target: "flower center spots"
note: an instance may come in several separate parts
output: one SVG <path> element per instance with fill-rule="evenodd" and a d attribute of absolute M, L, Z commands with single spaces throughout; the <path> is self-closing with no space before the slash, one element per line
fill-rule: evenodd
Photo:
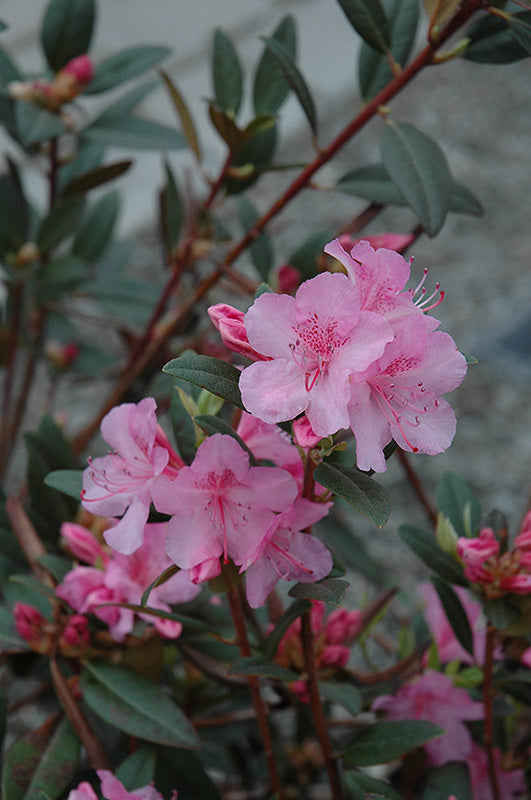
<path fill-rule="evenodd" d="M 319 321 L 319 314 L 315 313 L 293 327 L 296 338 L 290 345 L 295 362 L 305 371 L 305 383 L 307 392 L 312 390 L 320 374 L 324 372 L 335 351 L 340 348 L 349 340 L 348 336 L 343 337 L 337 332 L 338 321 L 330 321 L 325 324 Z"/>
<path fill-rule="evenodd" d="M 241 485 L 230 469 L 225 469 L 222 473 L 210 472 L 194 483 L 197 488 L 208 491 L 209 495 L 204 507 L 213 530 L 216 536 L 221 536 L 223 543 L 223 553 L 224 563 L 228 563 L 229 557 L 229 537 L 247 524 L 250 507 L 230 497 L 230 489 Z"/>
<path fill-rule="evenodd" d="M 219 473 L 210 470 L 205 476 L 195 481 L 195 486 L 199 489 L 207 490 L 213 492 L 223 491 L 224 490 L 239 485 L 231 469 L 226 468 L 223 472 Z"/>

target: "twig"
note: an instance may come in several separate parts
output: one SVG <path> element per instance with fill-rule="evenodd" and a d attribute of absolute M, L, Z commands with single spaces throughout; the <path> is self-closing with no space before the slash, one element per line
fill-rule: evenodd
<path fill-rule="evenodd" d="M 46 555 L 46 550 L 29 518 L 26 514 L 19 500 L 14 494 L 7 498 L 6 505 L 6 511 L 9 519 L 14 531 L 19 544 L 24 554 L 36 577 L 43 583 L 51 588 L 55 586 L 53 579 L 49 572 L 42 566 L 38 562 L 39 558 Z"/>

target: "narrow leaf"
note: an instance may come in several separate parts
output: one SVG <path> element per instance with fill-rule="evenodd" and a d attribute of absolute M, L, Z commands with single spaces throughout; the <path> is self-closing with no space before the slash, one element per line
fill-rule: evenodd
<path fill-rule="evenodd" d="M 301 73 L 297 67 L 289 50 L 279 41 L 272 37 L 261 37 L 276 60 L 286 81 L 294 92 L 307 118 L 314 135 L 317 135 L 317 115 L 314 102 L 308 87 Z"/>
<path fill-rule="evenodd" d="M 452 178 L 443 152 L 435 141 L 410 124 L 391 123 L 385 126 L 380 141 L 382 160 L 387 171 L 410 207 L 414 210 L 426 232 L 431 236 L 436 235 L 444 223 L 449 207 L 452 185 Z"/>
<path fill-rule="evenodd" d="M 115 772 L 116 777 L 121 781 L 127 791 L 132 791 L 140 787 L 144 787 L 153 782 L 155 773 L 156 763 L 156 748 L 148 745 L 141 745 L 127 757 L 126 757 Z"/>
<path fill-rule="evenodd" d="M 292 597 L 309 600 L 316 600 L 328 603 L 337 607 L 340 607 L 343 601 L 346 590 L 350 584 L 347 581 L 335 578 L 326 578 L 315 583 L 298 583 L 289 590 L 288 594 Z"/>
<path fill-rule="evenodd" d="M 164 70 L 159 69 L 159 73 L 163 80 L 181 122 L 184 135 L 198 162 L 201 162 L 201 153 L 199 141 L 191 115 L 187 106 L 182 96 L 174 82 Z"/>
<path fill-rule="evenodd" d="M 350 22 L 361 37 L 365 41 L 375 49 L 383 53 L 387 52 L 390 47 L 390 25 L 388 17 L 380 0 L 338 0 L 339 4 Z"/>
<path fill-rule="evenodd" d="M 146 607 L 151 591 L 164 583 L 179 571 L 179 567 L 172 565 L 163 571 L 147 588 L 142 595 L 140 605 Z"/>
<path fill-rule="evenodd" d="M 460 476 L 450 471 L 445 471 L 440 480 L 437 487 L 437 506 L 451 522 L 459 536 L 470 536 L 475 534 L 479 528 L 481 517 L 481 508 L 474 494 Z"/>
<path fill-rule="evenodd" d="M 360 690 L 351 684 L 343 682 L 319 681 L 319 690 L 321 695 L 328 700 L 345 708 L 354 718 L 358 715 L 362 708 L 363 704 L 363 699 Z"/>
<path fill-rule="evenodd" d="M 421 800 L 446 800 L 453 795 L 461 800 L 472 800 L 472 793 L 468 768 L 466 763 L 452 762 L 432 770 L 429 774 L 427 781 Z"/>
<path fill-rule="evenodd" d="M 75 197 L 67 200 L 61 201 L 55 204 L 49 214 L 45 217 L 40 226 L 37 236 L 37 242 L 41 250 L 46 252 L 52 250 L 56 247 L 67 237 L 75 233 L 79 222 L 83 214 L 85 206 L 85 200 L 81 197 Z"/>
<path fill-rule="evenodd" d="M 232 153 L 236 153 L 242 150 L 248 139 L 246 132 L 240 129 L 229 114 L 215 105 L 210 103 L 209 108 L 209 116 L 215 128 L 221 137 L 226 143 Z"/>
<path fill-rule="evenodd" d="M 468 587 L 469 583 L 464 576 L 462 569 L 455 559 L 440 549 L 433 535 L 413 526 L 405 525 L 398 528 L 398 532 L 401 538 L 426 565 L 430 569 L 449 583 Z"/>
<path fill-rule="evenodd" d="M 212 74 L 216 103 L 223 110 L 236 115 L 240 107 L 243 93 L 243 75 L 239 59 L 231 40 L 219 29 L 215 30 L 212 63 Z"/>
<path fill-rule="evenodd" d="M 171 254 L 176 246 L 178 242 L 183 222 L 183 206 L 174 174 L 168 162 L 165 161 L 166 184 L 161 194 L 163 225 L 167 251 Z"/>
<path fill-rule="evenodd" d="M 107 146 L 113 145 L 124 148 L 159 150 L 168 150 L 179 149 L 185 146 L 185 140 L 181 133 L 170 127 L 154 121 L 143 118 L 114 114 L 99 119 L 84 129 L 82 134 L 84 138 L 95 141 Z"/>
<path fill-rule="evenodd" d="M 513 25 L 510 26 L 506 20 L 491 14 L 485 15 L 467 29 L 466 34 L 469 43 L 463 54 L 464 59 L 480 63 L 496 63 L 503 64 L 512 63 L 528 57 L 528 51 L 515 36 L 514 19 L 518 18 L 527 24 L 531 24 L 531 11 L 524 11 L 513 16 Z"/>
<path fill-rule="evenodd" d="M 388 784 L 380 780 L 371 777 L 361 772 L 350 771 L 345 776 L 345 784 L 349 792 L 349 800 L 404 800 L 403 796 L 398 793 Z"/>
<path fill-rule="evenodd" d="M 208 356 L 199 355 L 190 352 L 182 355 L 178 358 L 167 363 L 163 368 L 163 372 L 207 389 L 214 394 L 225 399 L 244 410 L 238 385 L 239 378 L 241 373 L 236 367 L 219 359 Z"/>
<path fill-rule="evenodd" d="M 251 259 L 260 277 L 267 282 L 269 275 L 274 263 L 274 255 L 271 241 L 268 235 L 263 232 L 254 239 L 250 247 Z M 239 220 L 245 233 L 251 230 L 259 216 L 252 204 L 246 197 L 239 198 Z"/>
<path fill-rule="evenodd" d="M 128 171 L 132 163 L 131 159 L 99 167 L 76 177 L 67 183 L 62 191 L 63 196 L 67 196 L 84 193 L 88 191 L 111 181 Z"/>
<path fill-rule="evenodd" d="M 292 682 L 300 679 L 300 675 L 272 661 L 268 661 L 262 657 L 258 656 L 238 658 L 230 664 L 229 670 L 229 674 L 266 677 L 271 679 L 289 682 Z"/>
<path fill-rule="evenodd" d="M 95 261 L 103 252 L 110 242 L 115 225 L 118 217 L 120 197 L 118 192 L 114 191 L 100 198 L 89 210 L 76 234 L 72 247 L 73 254 L 87 261 Z"/>
<path fill-rule="evenodd" d="M 512 15 L 509 23 L 514 36 L 519 43 L 524 49 L 528 55 L 531 55 L 531 13 L 528 11 L 528 16 L 524 18 L 524 13 Z"/>
<path fill-rule="evenodd" d="M 98 63 L 93 79 L 85 90 L 85 94 L 95 94 L 107 91 L 139 75 L 164 60 L 172 51 L 167 47 L 154 45 L 136 45 L 118 52 Z"/>
<path fill-rule="evenodd" d="M 46 59 L 52 70 L 56 72 L 66 65 L 71 59 L 86 54 L 89 49 L 95 20 L 95 0 L 51 0 L 46 9 L 41 32 L 41 40 Z"/>
<path fill-rule="evenodd" d="M 436 590 L 449 623 L 457 639 L 464 649 L 473 656 L 474 654 L 474 648 L 473 637 L 468 618 L 459 598 L 455 591 L 447 584 L 436 576 L 431 576 L 430 580 L 433 584 Z"/>
<path fill-rule="evenodd" d="M 348 468 L 336 463 L 322 462 L 315 471 L 315 480 L 329 489 L 352 506 L 380 529 L 385 525 L 389 517 L 391 509 L 388 493 L 383 487 L 370 477 L 353 468 Z"/>
<path fill-rule="evenodd" d="M 270 51 L 266 46 L 257 68 L 254 79 L 253 94 L 254 109 L 256 114 L 276 114 L 289 93 L 290 87 L 277 61 Z M 290 14 L 283 19 L 274 32 L 271 37 L 283 45 L 294 62 L 296 58 L 296 32 L 294 18 Z"/>
<path fill-rule="evenodd" d="M 87 662 L 81 677 L 83 697 L 88 706 L 99 716 L 118 729 L 145 740 L 176 747 L 193 748 L 198 746 L 197 736 L 189 721 L 164 691 L 142 675 L 125 670 L 119 667 L 101 662 Z"/>
<path fill-rule="evenodd" d="M 306 612 L 311 610 L 312 606 L 310 602 L 306 600 L 296 600 L 286 609 L 275 625 L 265 642 L 264 650 L 266 658 L 273 659 L 282 638 L 292 623 Z"/>
<path fill-rule="evenodd" d="M 388 763 L 395 760 L 421 746 L 426 742 L 444 735 L 445 731 L 439 726 L 426 721 L 379 721 L 365 728 L 353 741 L 342 754 L 344 763 L 347 768 L 351 766 L 368 766 Z"/>

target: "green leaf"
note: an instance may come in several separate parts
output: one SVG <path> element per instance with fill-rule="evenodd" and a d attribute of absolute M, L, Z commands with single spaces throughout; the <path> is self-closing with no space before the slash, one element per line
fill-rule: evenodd
<path fill-rule="evenodd" d="M 57 297 L 58 286 L 63 284 L 67 286 L 74 284 L 88 277 L 87 265 L 82 260 L 68 256 L 60 256 L 44 263 L 38 273 L 39 280 L 47 284 L 51 284 L 51 298 Z M 40 297 L 42 301 L 42 294 Z"/>
<path fill-rule="evenodd" d="M 57 727 L 57 716 L 55 715 L 40 728 L 20 738 L 14 743 L 6 757 L 2 777 L 2 797 L 6 800 L 42 800 L 42 792 L 50 800 L 54 800 L 66 790 L 75 774 L 80 752 L 80 744 L 69 722 L 65 718 Z"/>
<path fill-rule="evenodd" d="M 81 676 L 83 697 L 88 706 L 99 716 L 110 724 L 128 734 L 150 741 L 175 747 L 194 748 L 198 746 L 197 736 L 190 722 L 173 702 L 167 693 L 143 676 L 103 662 L 87 662 Z"/>
<path fill-rule="evenodd" d="M 270 50 L 266 46 L 254 75 L 253 98 L 254 109 L 256 114 L 276 114 L 288 95 L 290 88 L 278 63 Z M 280 23 L 271 37 L 282 44 L 294 62 L 296 58 L 296 34 L 295 21 L 291 15 L 287 15 Z"/>
<path fill-rule="evenodd" d="M 85 94 L 95 94 L 107 91 L 139 75 L 164 60 L 171 52 L 170 48 L 164 46 L 150 45 L 137 45 L 124 49 L 101 61 L 96 67 L 94 78 L 84 91 Z"/>
<path fill-rule="evenodd" d="M 288 592 L 289 596 L 300 599 L 315 600 L 326 602 L 339 608 L 343 601 L 346 589 L 350 585 L 348 581 L 335 578 L 326 578 L 314 583 L 297 583 Z"/>
<path fill-rule="evenodd" d="M 100 302 L 111 315 L 120 319 L 121 323 L 127 322 L 132 325 L 144 324 L 150 318 L 153 308 L 159 297 L 159 292 L 156 284 L 125 277 L 120 274 L 111 274 L 107 273 L 83 286 L 83 292 L 93 296 Z"/>
<path fill-rule="evenodd" d="M 98 187 L 115 179 L 128 171 L 133 162 L 130 160 L 125 160 L 119 162 L 99 167 L 79 175 L 68 182 L 64 187 L 62 191 L 63 197 L 78 194 L 82 194 L 94 188 Z"/>
<path fill-rule="evenodd" d="M 270 238 L 266 233 L 260 233 L 253 241 L 250 247 L 251 259 L 260 277 L 267 282 L 269 274 L 274 265 L 274 256 L 273 249 Z M 247 197 L 241 197 L 238 204 L 239 220 L 245 233 L 251 231 L 259 215 Z"/>
<path fill-rule="evenodd" d="M 58 187 L 62 190 L 72 181 L 76 178 L 85 174 L 91 172 L 101 166 L 104 153 L 104 148 L 100 145 L 96 143 L 78 141 L 75 154 L 71 161 L 61 166 L 58 176 Z"/>
<path fill-rule="evenodd" d="M 531 11 L 524 11 L 513 16 L 513 22 L 511 27 L 506 20 L 491 14 L 486 15 L 473 24 L 465 33 L 470 42 L 463 54 L 464 59 L 480 63 L 496 63 L 501 64 L 512 63 L 527 57 L 529 53 L 516 36 L 515 19 L 527 24 L 531 24 Z"/>
<path fill-rule="evenodd" d="M 487 618 L 499 631 L 503 631 L 520 620 L 520 615 L 519 611 L 505 600 L 501 599 L 493 599 L 481 598 L 482 607 Z"/>
<path fill-rule="evenodd" d="M 0 206 L 3 210 L 0 219 L 0 241 L 6 250 L 11 250 L 15 251 L 28 240 L 29 230 L 29 208 L 24 195 L 17 167 L 9 158 L 8 160 L 9 172 L 0 177 Z"/>
<path fill-rule="evenodd" d="M 390 46 L 392 55 L 395 61 L 401 66 L 405 66 L 415 40 L 419 14 L 419 7 L 418 0 L 386 0 L 383 4 L 384 9 L 388 15 L 390 26 Z M 362 97 L 366 101 L 370 100 L 394 78 L 386 55 L 365 42 L 361 46 L 358 67 L 359 84 Z"/>
<path fill-rule="evenodd" d="M 218 632 L 210 625 L 200 620 L 175 612 L 169 612 L 156 608 L 139 604 L 122 602 L 110 602 L 106 603 L 101 603 L 98 607 L 114 607 L 128 609 L 136 613 L 181 623 L 185 627 L 190 631 L 213 634 Z"/>
<path fill-rule="evenodd" d="M 474 195 L 469 188 L 454 179 L 450 198 L 449 211 L 480 217 L 484 214 L 484 208 Z M 473 363 L 477 363 L 476 359 Z"/>
<path fill-rule="evenodd" d="M 443 152 L 435 141 L 410 124 L 392 123 L 385 126 L 380 142 L 382 160 L 389 175 L 419 219 L 427 234 L 433 237 L 441 229 L 448 211 L 452 187 L 452 178 Z"/>
<path fill-rule="evenodd" d="M 215 30 L 212 61 L 212 74 L 215 97 L 217 105 L 223 110 L 236 116 L 240 107 L 243 93 L 243 75 L 239 59 L 231 40 L 219 28 Z"/>
<path fill-rule="evenodd" d="M 37 236 L 37 243 L 40 249 L 45 252 L 52 250 L 56 247 L 67 237 L 75 233 L 84 211 L 85 207 L 85 200 L 81 197 L 74 197 L 59 202 L 55 204 L 49 214 L 45 217 L 40 226 Z"/>
<path fill-rule="evenodd" d="M 3 753 L 4 736 L 5 738 L 7 719 L 7 704 L 5 694 L 3 688 L 0 687 L 0 745 Z"/>
<path fill-rule="evenodd" d="M 436 590 L 440 601 L 446 615 L 448 621 L 457 639 L 464 649 L 473 656 L 474 654 L 474 645 L 472 632 L 467 615 L 457 594 L 450 586 L 436 576 L 431 576 L 430 579 Z"/>
<path fill-rule="evenodd" d="M 179 393 L 179 388 L 175 386 L 171 392 L 170 401 L 170 415 L 173 433 L 177 444 L 178 452 L 188 466 L 191 464 L 197 451 L 195 426 L 188 412 L 183 403 Z"/>
<path fill-rule="evenodd" d="M 429 568 L 449 583 L 464 586 L 469 586 L 469 582 L 464 576 L 462 568 L 454 558 L 440 549 L 433 535 L 413 526 L 405 525 L 398 528 L 399 536 Z"/>
<path fill-rule="evenodd" d="M 88 211 L 75 237 L 72 247 L 72 254 L 87 261 L 94 261 L 98 259 L 110 242 L 117 218 L 119 209 L 120 195 L 115 191 L 100 198 Z"/>
<path fill-rule="evenodd" d="M 191 115 L 182 95 L 169 75 L 163 70 L 159 68 L 159 73 L 167 89 L 182 126 L 184 136 L 185 136 L 189 146 L 194 153 L 198 162 L 201 162 L 201 151 L 199 141 Z"/>
<path fill-rule="evenodd" d="M 46 10 L 41 31 L 41 40 L 46 59 L 52 70 L 56 72 L 62 68 L 72 59 L 88 52 L 91 40 L 95 18 L 95 0 L 51 0 Z"/>
<path fill-rule="evenodd" d="M 452 762 L 432 770 L 429 774 L 427 781 L 421 800 L 447 800 L 452 795 L 462 800 L 472 800 L 472 793 L 468 769 L 465 763 Z"/>
<path fill-rule="evenodd" d="M 156 763 L 156 748 L 148 745 L 142 744 L 136 750 L 126 757 L 117 769 L 115 773 L 117 779 L 121 781 L 127 791 L 131 792 L 135 789 L 146 786 L 153 782 L 155 773 Z"/>
<path fill-rule="evenodd" d="M 363 699 L 361 693 L 358 688 L 351 684 L 343 682 L 319 681 L 319 690 L 321 695 L 329 701 L 341 706 L 347 710 L 353 717 L 357 716 L 361 710 L 363 705 Z"/>
<path fill-rule="evenodd" d="M 262 169 L 270 164 L 276 148 L 277 140 L 277 126 L 273 126 L 253 132 L 241 149 L 236 152 L 232 161 L 232 167 L 236 168 L 241 167 L 247 173 L 235 178 L 233 170 L 231 176 L 227 177 L 225 185 L 227 194 L 236 194 L 248 188 L 255 183 L 260 176 Z"/>
<path fill-rule="evenodd" d="M 174 174 L 168 162 L 169 161 L 165 161 L 166 182 L 161 194 L 161 203 L 163 228 L 167 252 L 171 254 L 174 250 L 178 242 L 183 223 L 183 204 L 179 192 Z"/>
<path fill-rule="evenodd" d="M 205 770 L 198 755 L 194 752 L 180 750 L 175 748 L 157 747 L 157 764 L 155 778 L 155 785 L 165 798 L 171 798 L 176 786 L 178 788 L 179 800 L 222 800 L 219 791 Z"/>
<path fill-rule="evenodd" d="M 384 8 L 380 0 L 338 0 L 339 4 L 352 25 L 364 41 L 380 52 L 385 53 L 390 49 L 391 37 L 390 23 Z"/>
<path fill-rule="evenodd" d="M 72 562 L 68 559 L 52 553 L 46 553 L 36 559 L 36 562 L 45 568 L 52 576 L 56 583 L 60 583 L 68 572 L 72 570 Z"/>
<path fill-rule="evenodd" d="M 281 640 L 288 629 L 293 622 L 305 613 L 311 610 L 312 604 L 306 600 L 297 600 L 290 604 L 276 623 L 275 626 L 265 641 L 264 652 L 267 659 L 273 659 L 276 653 Z"/>
<path fill-rule="evenodd" d="M 259 656 L 253 656 L 239 658 L 232 662 L 228 670 L 229 674 L 266 677 L 271 679 L 289 682 L 292 682 L 301 679 L 299 674 L 276 663 Z"/>
<path fill-rule="evenodd" d="M 315 105 L 309 89 L 300 71 L 297 67 L 289 50 L 277 39 L 273 37 L 260 37 L 264 42 L 277 62 L 280 69 L 287 83 L 295 94 L 310 125 L 313 134 L 317 135 L 317 115 Z"/>
<path fill-rule="evenodd" d="M 354 523 L 352 519 L 342 520 L 336 513 L 327 517 L 318 524 L 317 532 L 321 532 L 320 537 L 329 545 L 333 552 L 338 554 L 350 569 L 362 575 L 379 586 L 388 586 L 392 583 L 391 576 L 381 569 L 381 565 L 370 553 L 367 548 L 366 537 L 356 533 L 354 529 Z"/>
<path fill-rule="evenodd" d="M 66 128 L 58 115 L 53 114 L 45 109 L 24 101 L 19 101 L 15 107 L 16 126 L 18 137 L 22 145 L 28 148 L 47 140 L 60 136 L 66 132 Z"/>
<path fill-rule="evenodd" d="M 104 126 L 109 118 L 113 119 L 116 117 L 124 117 L 129 116 L 142 100 L 154 89 L 159 87 L 159 83 L 155 80 L 151 80 L 134 88 L 122 95 L 114 102 L 98 115 L 92 122 L 96 127 L 100 125 Z"/>
<path fill-rule="evenodd" d="M 315 471 L 315 480 L 329 489 L 352 506 L 380 529 L 385 525 L 389 517 L 391 509 L 388 493 L 384 488 L 373 479 L 354 468 L 348 468 L 336 463 L 322 462 Z"/>
<path fill-rule="evenodd" d="M 232 117 L 226 112 L 213 104 L 210 104 L 208 109 L 210 118 L 216 130 L 227 145 L 231 153 L 236 153 L 243 148 L 248 139 L 246 132 L 237 126 Z"/>
<path fill-rule="evenodd" d="M 445 731 L 439 726 L 426 721 L 379 721 L 365 728 L 353 741 L 342 754 L 345 767 L 358 766 L 368 766 L 388 763 L 397 759 L 433 739 L 444 735 Z"/>
<path fill-rule="evenodd" d="M 123 148 L 158 150 L 168 150 L 179 149 L 187 145 L 182 133 L 170 127 L 154 121 L 137 117 L 112 114 L 104 118 L 100 116 L 97 120 L 83 130 L 82 136 L 91 141 L 95 141 L 107 146 L 112 145 Z"/>
<path fill-rule="evenodd" d="M 516 39 L 524 49 L 528 55 L 531 55 L 531 12 L 527 12 L 527 16 L 524 18 L 524 13 L 511 15 L 511 18 L 509 23 L 512 31 Z"/>
<path fill-rule="evenodd" d="M 474 536 L 479 529 L 481 518 L 481 509 L 475 496 L 462 478 L 453 472 L 445 471 L 440 480 L 437 487 L 437 504 L 439 509 L 451 522 L 459 536 Z"/>
<path fill-rule="evenodd" d="M 288 257 L 287 262 L 301 272 L 302 278 L 306 280 L 314 277 L 319 273 L 319 269 L 317 259 L 322 256 L 324 246 L 334 238 L 334 233 L 330 228 L 313 234 L 294 251 Z"/>
<path fill-rule="evenodd" d="M 350 771 L 344 776 L 345 784 L 347 788 L 349 800 L 388 800 L 404 800 L 403 796 L 399 794 L 388 784 L 363 773 Z"/>
<path fill-rule="evenodd" d="M 244 410 L 238 385 L 239 378 L 241 373 L 237 368 L 230 364 L 212 357 L 189 352 L 167 363 L 163 368 L 163 372 L 202 387 L 216 395 L 225 399 Z"/>
<path fill-rule="evenodd" d="M 249 447 L 230 425 L 225 421 L 219 417 L 208 415 L 197 415 L 193 418 L 196 423 L 203 431 L 209 435 L 217 433 L 230 436 L 237 441 L 241 448 L 248 453 L 251 466 L 257 466 L 257 461 Z"/>

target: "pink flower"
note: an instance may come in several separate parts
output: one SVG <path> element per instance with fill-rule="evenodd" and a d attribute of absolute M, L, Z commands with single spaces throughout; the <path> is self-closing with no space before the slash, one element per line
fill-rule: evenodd
<path fill-rule="evenodd" d="M 520 532 L 515 540 L 515 546 L 524 551 L 528 551 L 531 550 L 531 511 L 526 514 L 524 518 Z"/>
<path fill-rule="evenodd" d="M 106 516 L 118 516 L 124 514 L 119 523 L 104 534 L 107 542 L 114 548 L 125 554 L 133 553 L 141 544 L 152 498 L 152 490 L 160 476 L 174 477 L 184 463 L 171 447 L 168 438 L 157 424 L 155 414 L 156 404 L 153 398 L 145 398 L 137 404 L 123 404 L 111 410 L 104 418 L 101 424 L 102 437 L 116 450 L 107 456 L 91 460 L 83 475 L 82 505 L 89 511 Z"/>
<path fill-rule="evenodd" d="M 75 523 L 65 522 L 61 526 L 61 535 L 65 541 L 71 553 L 77 558 L 87 564 L 93 565 L 99 561 L 103 563 L 108 560 L 108 555 L 105 549 L 98 541 L 91 531 L 84 527 Z"/>
<path fill-rule="evenodd" d="M 419 587 L 419 591 L 424 601 L 424 615 L 434 639 L 440 662 L 446 664 L 457 659 L 466 664 L 483 664 L 485 651 L 486 623 L 480 604 L 471 600 L 470 595 L 464 587 L 454 587 L 467 616 L 473 635 L 474 657 L 463 648 L 456 638 L 452 628 L 448 621 L 434 586 L 429 582 L 424 582 Z"/>
<path fill-rule="evenodd" d="M 412 452 L 422 452 L 432 455 L 442 452 L 449 446 L 454 436 L 456 424 L 455 416 L 449 404 L 441 398 L 442 394 L 456 388 L 462 381 L 466 372 L 466 359 L 458 352 L 452 339 L 448 334 L 431 330 L 430 318 L 411 314 L 395 324 L 396 335 L 394 341 L 388 344 L 382 357 L 373 363 L 364 373 L 352 376 L 351 399 L 348 409 L 351 428 L 356 438 L 357 464 L 361 470 L 385 471 L 386 467 L 383 451 L 384 446 L 393 438 L 402 449 Z"/>
<path fill-rule="evenodd" d="M 414 234 L 403 234 L 388 232 L 379 234 L 366 235 L 361 239 L 354 239 L 348 234 L 341 235 L 338 240 L 342 247 L 349 253 L 360 241 L 368 242 L 375 251 L 382 248 L 398 252 L 400 253 L 412 244 L 415 239 Z"/>
<path fill-rule="evenodd" d="M 244 320 L 251 348 L 272 360 L 253 363 L 243 371 L 239 382 L 244 405 L 252 414 L 269 423 L 292 420 L 304 411 L 315 433 L 321 437 L 335 433 L 338 429 L 348 427 L 348 404 L 350 396 L 350 377 L 353 372 L 363 371 L 382 354 L 385 346 L 393 337 L 391 328 L 380 315 L 360 310 L 358 294 L 351 281 L 345 275 L 324 273 L 300 285 L 295 297 L 270 293 L 262 294 L 245 315 Z"/>
<path fill-rule="evenodd" d="M 287 433 L 277 426 L 266 423 L 243 411 L 236 432 L 250 449 L 257 460 L 267 460 L 289 472 L 296 481 L 298 486 L 302 490 L 304 468 L 299 451 Z"/>
<path fill-rule="evenodd" d="M 250 467 L 248 454 L 229 435 L 215 434 L 201 444 L 191 466 L 182 468 L 173 482 L 159 486 L 155 506 L 164 513 L 174 514 L 169 523 L 166 550 L 172 562 L 185 569 L 192 569 L 209 560 L 223 556 L 225 563 L 230 559 L 240 566 L 249 560 L 274 521 L 275 513 L 286 510 L 298 496 L 296 482 L 285 470 L 275 467 Z"/>
<path fill-rule="evenodd" d="M 252 348 L 249 343 L 244 323 L 244 312 L 241 311 L 227 304 L 222 303 L 208 307 L 207 312 L 212 322 L 220 334 L 223 342 L 229 349 L 246 357 L 253 361 L 267 359 Z"/>
<path fill-rule="evenodd" d="M 333 562 L 331 554 L 322 542 L 308 533 L 303 533 L 302 530 L 312 525 L 327 514 L 330 504 L 322 504 L 299 498 L 291 507 L 277 516 L 266 536 L 259 545 L 258 551 L 251 556 L 250 565 L 246 574 L 246 591 L 248 602 L 253 609 L 263 605 L 279 579 L 288 580 L 297 580 L 303 583 L 312 583 L 327 576 L 332 568 Z"/>
<path fill-rule="evenodd" d="M 465 575 L 471 582 L 490 582 L 490 572 L 484 568 L 485 563 L 493 558 L 497 558 L 499 554 L 500 545 L 492 529 L 488 528 L 482 528 L 476 538 L 460 537 L 457 542 L 457 553 L 464 563 L 464 569 Z"/>
<path fill-rule="evenodd" d="M 484 749 L 473 742 L 471 751 L 466 760 L 469 771 L 474 800 L 494 800 L 489 775 L 489 769 L 487 755 Z M 510 798 L 524 798 L 527 794 L 523 770 L 503 771 L 501 764 L 502 758 L 499 750 L 494 748 L 494 758 L 498 779 L 500 795 L 504 800 L 510 800 Z"/>
<path fill-rule="evenodd" d="M 86 54 L 77 57 L 69 61 L 63 68 L 59 74 L 64 73 L 73 76 L 79 85 L 86 85 L 92 81 L 94 76 L 94 67 L 91 58 Z"/>
<path fill-rule="evenodd" d="M 78 785 L 76 789 L 70 791 L 67 800 L 98 800 L 98 796 L 91 785 L 88 782 L 84 781 Z"/>
<path fill-rule="evenodd" d="M 322 437 L 315 434 L 305 414 L 303 416 L 294 421 L 292 427 L 294 440 L 298 446 L 305 449 L 307 448 L 311 448 L 318 444 Z"/>
<path fill-rule="evenodd" d="M 433 671 L 428 671 L 414 681 L 403 685 L 395 695 L 384 695 L 377 698 L 372 705 L 373 711 L 384 710 L 390 720 L 426 720 L 439 725 L 446 731 L 446 735 L 426 743 L 424 747 L 432 763 L 436 766 L 455 760 L 462 761 L 471 753 L 473 744 L 471 736 L 463 722 L 465 720 L 478 720 L 483 719 L 484 711 L 482 703 L 473 701 L 466 690 L 454 686 L 449 676 Z"/>
<path fill-rule="evenodd" d="M 131 792 L 128 792 L 120 781 L 108 770 L 98 770 L 97 773 L 101 783 L 101 790 L 103 797 L 107 800 L 163 800 L 162 795 L 155 789 L 153 785 L 149 785 L 135 789 Z M 67 800 L 97 800 L 98 796 L 92 787 L 86 782 L 81 782 L 77 788 L 69 793 Z M 177 796 L 175 792 L 174 797 Z"/>
<path fill-rule="evenodd" d="M 484 528 L 480 532 L 478 537 L 471 539 L 462 537 L 457 540 L 457 551 L 464 563 L 465 576 L 473 582 L 481 586 L 488 597 L 500 597 L 507 593 L 523 595 L 531 593 L 531 556 L 527 543 L 527 532 L 525 531 L 516 538 L 515 544 L 520 545 L 500 555 L 500 544 L 491 528 Z"/>

